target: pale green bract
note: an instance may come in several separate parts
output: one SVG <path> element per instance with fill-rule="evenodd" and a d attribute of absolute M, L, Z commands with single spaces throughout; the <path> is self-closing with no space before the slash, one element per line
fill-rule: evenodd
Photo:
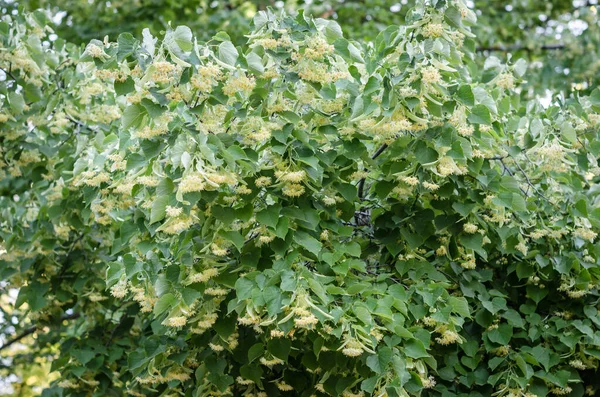
<path fill-rule="evenodd" d="M 371 45 L 346 40 L 336 22 L 258 12 L 246 45 L 236 48 L 223 33 L 206 43 L 197 42 L 188 27 L 169 30 L 161 42 L 144 30 L 143 39 L 124 32 L 115 43 L 93 41 L 82 50 L 59 40 L 49 43 L 43 13 L 4 18 L 0 25 L 0 64 L 6 79 L 0 83 L 1 176 L 0 181 L 0 276 L 20 292 L 14 307 L 24 326 L 39 325 L 39 353 L 55 357 L 51 367 L 61 374 L 44 395 L 129 395 L 358 396 L 496 396 L 595 395 L 598 380 L 593 377 L 600 358 L 600 317 L 597 310 L 600 210 L 598 206 L 600 91 L 544 108 L 537 101 L 520 102 L 519 84 L 527 75 L 523 60 L 507 65 L 492 57 L 483 65 L 473 63 L 475 15 L 461 0 L 421 2 L 407 15 L 407 25 L 387 27 Z"/>

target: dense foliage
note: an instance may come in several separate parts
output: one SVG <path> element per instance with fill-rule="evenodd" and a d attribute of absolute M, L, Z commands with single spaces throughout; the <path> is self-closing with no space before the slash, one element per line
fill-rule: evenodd
<path fill-rule="evenodd" d="M 116 1 L 60 0 L 0 0 L 0 12 L 33 11 L 39 8 L 48 9 L 54 17 L 51 25 L 60 38 L 72 43 L 86 44 L 92 39 L 103 39 L 107 34 L 114 42 L 120 33 L 128 32 L 139 38 L 144 27 L 160 38 L 169 25 L 176 26 L 183 24 L 189 26 L 199 40 L 207 41 L 219 30 L 226 30 L 236 46 L 245 43 L 252 16 L 258 11 L 271 7 L 283 9 L 293 14 L 300 8 L 308 15 L 335 19 L 340 23 L 346 37 L 362 41 L 373 41 L 379 32 L 391 25 L 404 25 L 406 16 L 415 4 L 415 0 L 289 0 L 282 1 L 266 0 L 247 1 L 243 0 L 150 0 Z M 476 62 L 483 63 L 490 53 L 506 61 L 521 58 L 527 59 L 530 65 L 523 87 L 531 95 L 544 95 L 570 92 L 574 89 L 587 93 L 598 84 L 600 28 L 596 7 L 598 0 L 473 0 L 466 3 L 477 14 L 478 22 L 470 28 L 476 36 L 475 44 L 478 51 Z"/>
<path fill-rule="evenodd" d="M 0 23 L 0 65 L 5 78 L 0 84 L 0 274 L 3 284 L 1 332 L 5 335 L 3 373 L 33 374 L 53 370 L 44 396 L 186 395 L 301 396 L 498 396 L 595 395 L 600 386 L 596 373 L 600 356 L 600 316 L 598 312 L 600 208 L 598 204 L 600 92 L 557 96 L 550 106 L 542 106 L 533 94 L 555 86 L 532 86 L 526 61 L 478 54 L 480 43 L 473 31 L 485 31 L 473 10 L 460 0 L 419 1 L 403 13 L 402 24 L 387 27 L 370 42 L 345 38 L 339 25 L 331 20 L 259 10 L 244 41 L 222 32 L 202 41 L 187 26 L 168 27 L 160 40 L 148 30 L 78 46 L 54 36 L 45 12 L 5 16 Z"/>

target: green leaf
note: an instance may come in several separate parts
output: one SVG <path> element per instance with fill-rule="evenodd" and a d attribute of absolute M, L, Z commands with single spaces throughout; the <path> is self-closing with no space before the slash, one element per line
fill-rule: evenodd
<path fill-rule="evenodd" d="M 595 88 L 591 93 L 589 98 L 592 105 L 596 106 L 600 106 L 600 88 Z"/>
<path fill-rule="evenodd" d="M 241 251 L 244 245 L 244 239 L 242 235 L 237 231 L 224 231 L 219 234 L 222 236 L 227 240 L 233 243 L 236 248 L 240 251 Z"/>
<path fill-rule="evenodd" d="M 117 60 L 120 62 L 129 56 L 133 54 L 138 42 L 133 36 L 132 34 L 128 33 L 121 33 L 118 37 L 117 43 L 118 45 Z"/>
<path fill-rule="evenodd" d="M 252 73 L 259 74 L 259 75 L 264 73 L 264 66 L 263 66 L 261 57 L 257 54 L 253 52 L 252 52 L 246 56 L 246 60 L 249 68 Z"/>
<path fill-rule="evenodd" d="M 260 357 L 264 354 L 264 345 L 261 343 L 255 343 L 248 351 L 248 359 L 249 363 L 251 363 L 256 359 Z"/>
<path fill-rule="evenodd" d="M 143 40 L 142 42 L 142 46 L 153 58 L 155 51 L 156 47 L 156 43 L 158 39 L 153 37 L 150 32 L 148 28 L 144 28 L 142 31 Z"/>
<path fill-rule="evenodd" d="M 451 307 L 453 312 L 458 314 L 463 317 L 470 318 L 470 313 L 469 306 L 467 300 L 463 297 L 458 297 L 450 296 L 448 299 L 450 307 Z"/>
<path fill-rule="evenodd" d="M 186 26 L 178 26 L 175 30 L 173 38 L 181 50 L 188 52 L 193 49 L 193 45 L 192 40 L 193 40 L 193 36 L 192 32 L 190 28 Z"/>
<path fill-rule="evenodd" d="M 282 360 L 287 361 L 289 354 L 291 350 L 291 340 L 286 338 L 277 338 L 269 340 L 267 346 L 267 350 L 274 356 Z"/>
<path fill-rule="evenodd" d="M 343 37 L 343 33 L 341 28 L 339 24 L 336 22 L 332 20 L 325 20 L 326 25 L 324 30 L 325 36 L 329 42 L 333 42 L 337 39 Z"/>
<path fill-rule="evenodd" d="M 27 299 L 27 303 L 30 309 L 34 312 L 38 311 L 46 306 L 47 302 L 44 295 L 48 292 L 49 288 L 49 284 L 42 284 L 38 282 L 34 282 L 27 287 L 27 291 L 26 295 Z"/>
<path fill-rule="evenodd" d="M 8 100 L 11 110 L 15 113 L 20 114 L 22 113 L 25 106 L 25 103 L 22 95 L 18 93 L 14 92 L 9 92 L 8 95 Z"/>
<path fill-rule="evenodd" d="M 516 269 L 517 276 L 521 279 L 525 279 L 529 277 L 535 273 L 535 269 L 530 262 L 524 261 L 522 261 L 517 264 Z"/>
<path fill-rule="evenodd" d="M 502 315 L 506 320 L 507 318 L 508 323 L 514 327 L 520 328 L 524 328 L 525 327 L 525 323 L 523 319 L 517 311 L 512 309 L 509 309 L 504 313 Z"/>
<path fill-rule="evenodd" d="M 360 245 L 356 242 L 351 242 L 351 243 L 344 245 L 344 251 L 348 254 L 354 257 L 360 257 L 361 253 L 361 249 Z"/>
<path fill-rule="evenodd" d="M 373 321 L 371 314 L 368 308 L 364 306 L 360 305 L 357 304 L 353 309 L 353 311 L 357 318 L 362 321 L 365 325 L 371 325 Z"/>
<path fill-rule="evenodd" d="M 466 248 L 472 249 L 482 257 L 482 258 L 487 259 L 487 253 L 483 247 L 483 237 L 479 232 L 474 234 L 462 235 L 460 239 L 461 244 Z"/>
<path fill-rule="evenodd" d="M 167 310 L 171 308 L 176 302 L 177 300 L 175 296 L 171 293 L 167 293 L 159 298 L 154 307 L 153 313 L 157 316 L 163 313 Z"/>
<path fill-rule="evenodd" d="M 425 358 L 431 356 L 427 352 L 424 345 L 422 341 L 418 339 L 409 339 L 404 345 L 404 352 L 406 356 L 415 359 Z"/>
<path fill-rule="evenodd" d="M 517 60 L 513 66 L 513 70 L 516 76 L 520 77 L 522 78 L 525 74 L 527 70 L 527 62 L 522 58 L 521 58 Z"/>
<path fill-rule="evenodd" d="M 456 7 L 452 6 L 451 6 L 446 9 L 446 10 L 444 14 L 444 18 L 447 23 L 452 26 L 456 28 L 462 28 L 462 20 L 463 20 L 462 16 L 460 12 Z"/>
<path fill-rule="evenodd" d="M 193 50 L 193 35 L 190 28 L 186 26 L 179 26 L 173 31 L 169 29 L 165 35 L 164 42 L 165 46 L 171 54 L 173 60 L 177 63 L 181 63 L 183 58 L 185 58 L 185 53 Z"/>
<path fill-rule="evenodd" d="M 174 184 L 172 180 L 168 178 L 165 178 L 161 180 L 156 188 L 156 195 L 159 196 L 165 196 L 171 194 L 174 190 Z"/>
<path fill-rule="evenodd" d="M 254 282 L 244 277 L 241 277 L 236 281 L 235 286 L 236 293 L 238 300 L 242 300 L 250 298 L 252 296 L 252 292 L 256 285 Z"/>
<path fill-rule="evenodd" d="M 121 122 L 124 129 L 134 128 L 139 127 L 144 117 L 147 113 L 145 108 L 139 104 L 135 104 L 129 106 L 124 110 Z"/>
<path fill-rule="evenodd" d="M 460 101 L 466 105 L 471 107 L 475 105 L 475 99 L 472 91 L 470 86 L 466 85 L 462 85 L 457 92 L 457 97 L 459 101 Z"/>
<path fill-rule="evenodd" d="M 508 345 L 513 335 L 513 329 L 511 325 L 505 324 L 501 324 L 496 328 L 486 332 L 487 333 L 489 340 L 495 343 L 502 345 Z"/>
<path fill-rule="evenodd" d="M 346 200 L 351 202 L 355 200 L 357 197 L 357 187 L 351 184 L 340 184 L 336 187 L 340 193 Z"/>
<path fill-rule="evenodd" d="M 374 372 L 378 374 L 383 374 L 387 369 L 392 360 L 393 351 L 388 347 L 384 346 L 384 347 L 379 348 L 376 355 L 371 355 L 368 357 L 366 362 L 368 367 Z"/>
<path fill-rule="evenodd" d="M 150 218 L 150 224 L 163 220 L 166 214 L 166 208 L 168 204 L 169 200 L 169 196 L 159 196 L 154 199 L 152 204 Z"/>
<path fill-rule="evenodd" d="M 93 350 L 87 349 L 76 349 L 71 352 L 71 355 L 76 358 L 79 362 L 80 364 L 85 365 L 94 358 L 96 354 Z"/>
<path fill-rule="evenodd" d="M 218 58 L 223 62 L 234 67 L 240 54 L 231 42 L 227 41 L 221 43 L 218 48 Z"/>
<path fill-rule="evenodd" d="M 474 124 L 491 124 L 491 117 L 488 108 L 483 105 L 475 105 L 471 110 L 471 112 L 468 117 L 468 121 Z"/>
<path fill-rule="evenodd" d="M 414 153 L 417 160 L 421 164 L 429 164 L 434 162 L 438 159 L 438 155 L 437 151 L 428 146 L 425 142 L 419 141 L 415 149 Z"/>
<path fill-rule="evenodd" d="M 475 86 L 477 87 L 473 87 L 473 93 L 475 97 L 476 104 L 480 104 L 486 107 L 491 113 L 496 114 L 498 113 L 496 102 L 485 88 L 480 86 Z"/>
<path fill-rule="evenodd" d="M 184 301 L 186 305 L 191 306 L 201 295 L 200 291 L 197 290 L 192 288 L 187 287 L 183 289 L 182 294 L 183 301 Z"/>
<path fill-rule="evenodd" d="M 43 95 L 41 89 L 34 84 L 29 83 L 25 85 L 24 94 L 25 92 L 25 98 L 27 102 L 35 102 L 40 101 L 43 97 Z"/>
<path fill-rule="evenodd" d="M 318 240 L 311 236 L 307 233 L 302 231 L 296 231 L 293 236 L 294 241 L 301 246 L 310 252 L 317 256 L 318 256 L 322 248 L 322 244 Z"/>
<path fill-rule="evenodd" d="M 115 93 L 119 96 L 128 94 L 134 91 L 135 87 L 133 79 L 132 80 L 130 76 L 123 82 L 116 80 L 115 79 L 114 85 Z"/>
<path fill-rule="evenodd" d="M 148 159 L 144 156 L 140 154 L 136 153 L 135 153 L 129 156 L 128 155 L 126 169 L 128 171 L 135 169 L 137 169 L 147 164 L 148 163 Z"/>
<path fill-rule="evenodd" d="M 256 216 L 257 221 L 271 228 L 276 229 L 279 220 L 279 216 L 281 207 L 276 205 L 272 205 L 257 213 Z"/>
<path fill-rule="evenodd" d="M 575 129 L 570 122 L 566 122 L 562 124 L 561 130 L 561 134 L 563 138 L 572 143 L 578 142 L 577 141 L 577 134 L 575 130 Z"/>
<path fill-rule="evenodd" d="M 252 366 L 246 365 L 240 366 L 240 373 L 243 378 L 254 381 L 256 384 L 261 385 L 263 373 L 262 367 L 254 365 Z"/>

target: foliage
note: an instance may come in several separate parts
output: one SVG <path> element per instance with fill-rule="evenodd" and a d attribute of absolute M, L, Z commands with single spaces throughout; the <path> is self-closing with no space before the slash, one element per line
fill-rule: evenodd
<path fill-rule="evenodd" d="M 152 33 L 161 37 L 171 21 L 173 26 L 184 24 L 190 27 L 199 40 L 207 41 L 219 30 L 226 30 L 234 44 L 242 46 L 251 19 L 256 12 L 269 6 L 282 8 L 293 14 L 302 8 L 305 15 L 337 19 L 348 38 L 364 41 L 373 41 L 379 32 L 391 25 L 403 25 L 408 12 L 414 7 L 415 0 L 314 0 L 308 1 L 288 0 L 284 1 L 262 0 L 255 1 L 161 0 L 115 1 L 108 2 L 81 0 L 0 0 L 0 8 L 9 12 L 18 8 L 31 11 L 41 8 L 49 10 L 54 20 L 60 22 L 53 25 L 58 35 L 69 42 L 86 44 L 92 39 L 101 39 L 106 35 L 114 41 L 121 32 L 128 32 L 140 38 L 142 29 L 149 28 Z M 509 63 L 511 59 L 526 58 L 530 65 L 523 87 L 531 96 L 546 96 L 549 92 L 567 94 L 574 90 L 587 94 L 598 85 L 597 77 L 599 68 L 600 28 L 595 1 L 577 0 L 475 0 L 468 5 L 477 13 L 478 23 L 472 27 L 476 40 L 478 62 L 484 63 L 487 56 L 494 55 Z"/>
<path fill-rule="evenodd" d="M 370 44 L 347 39 L 335 21 L 259 11 L 245 44 L 236 46 L 224 32 L 202 42 L 185 26 L 168 29 L 161 41 L 144 29 L 140 38 L 125 32 L 115 42 L 92 40 L 84 49 L 59 39 L 50 41 L 47 15 L 41 12 L 5 17 L 0 24 L 0 65 L 6 77 L 0 84 L 1 111 L 0 277 L 19 292 L 14 304 L 1 304 L 3 315 L 19 323 L 2 325 L 4 334 L 32 329 L 31 351 L 10 357 L 15 368 L 33 355 L 49 360 L 62 377 L 45 390 L 45 396 L 120 395 L 266 395 L 489 396 L 593 395 L 600 386 L 595 375 L 600 357 L 600 317 L 597 310 L 600 247 L 595 243 L 600 222 L 598 205 L 600 92 L 563 99 L 546 108 L 525 93 L 526 63 L 476 55 L 476 14 L 460 0 L 419 2 L 405 15 L 404 25 L 387 27 Z"/>

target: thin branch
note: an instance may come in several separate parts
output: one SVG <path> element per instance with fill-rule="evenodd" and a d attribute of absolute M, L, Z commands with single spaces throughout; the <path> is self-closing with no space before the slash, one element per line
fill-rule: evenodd
<path fill-rule="evenodd" d="M 364 190 L 365 178 L 363 178 L 359 181 L 358 188 L 358 198 L 362 200 L 364 196 Z"/>
<path fill-rule="evenodd" d="M 537 195 L 545 200 L 549 203 L 556 207 L 556 204 L 552 203 L 533 183 L 525 171 L 516 159 L 512 155 L 511 157 L 514 161 L 515 165 L 516 165 L 520 172 L 526 180 L 528 186 L 527 191 L 520 187 L 521 192 L 526 196 L 524 197 L 529 197 L 529 189 L 531 188 Z M 495 160 L 500 161 L 503 167 L 504 171 L 508 172 L 510 176 L 514 176 L 514 173 L 508 168 L 504 162 L 504 159 L 509 156 L 503 156 L 501 157 L 495 157 L 487 158 L 487 160 Z M 525 155 L 526 159 L 531 162 L 526 154 Z"/>
<path fill-rule="evenodd" d="M 67 119 L 72 122 L 76 124 L 78 127 L 86 129 L 93 132 L 97 132 L 97 131 L 90 127 L 75 119 L 70 116 L 66 116 Z"/>
<path fill-rule="evenodd" d="M 1 346 L 0 345 L 0 350 L 2 350 L 8 347 L 26 337 L 31 334 L 32 334 L 37 330 L 37 326 L 32 326 L 21 333 L 21 334 L 10 340 Z"/>
<path fill-rule="evenodd" d="M 500 162 L 503 168 L 503 176 L 505 172 L 509 174 L 510 176 L 514 177 L 514 172 L 511 171 L 504 161 L 505 157 L 491 157 L 493 158 L 488 158 L 488 160 L 495 160 Z M 529 197 L 528 192 L 526 190 L 519 186 L 519 190 L 526 196 L 524 197 Z M 519 168 L 521 168 L 516 161 L 515 162 Z M 529 182 L 529 179 L 526 174 L 525 176 Z"/>
<path fill-rule="evenodd" d="M 12 339 L 8 341 L 0 347 L 0 351 L 12 345 L 13 344 L 18 342 L 24 338 L 36 332 L 39 326 L 33 326 L 26 329 L 20 334 Z M 60 316 L 60 322 L 67 320 L 76 319 L 80 317 L 80 313 L 72 313 L 74 314 Z"/>
<path fill-rule="evenodd" d="M 530 179 L 518 162 L 513 158 L 515 161 L 515 163 L 525 178 L 529 186 L 541 197 L 552 204 L 548 198 L 542 193 L 539 190 L 531 181 Z M 527 160 L 530 161 L 528 157 L 526 155 Z"/>
<path fill-rule="evenodd" d="M 567 46 L 563 43 L 558 43 L 556 44 L 549 44 L 540 46 L 536 48 L 532 48 L 520 45 L 513 45 L 505 46 L 501 45 L 487 46 L 489 47 L 481 46 L 476 48 L 476 52 L 511 52 L 525 50 L 523 51 L 532 52 L 538 50 L 551 51 L 564 49 Z"/>
<path fill-rule="evenodd" d="M 17 81 L 17 78 L 12 74 L 10 70 L 7 70 L 3 68 L 0 68 L 4 73 L 10 77 L 15 81 Z"/>
<path fill-rule="evenodd" d="M 362 200 L 364 196 L 364 186 L 366 178 L 363 178 L 359 181 L 358 186 L 358 198 Z M 384 144 L 378 148 L 371 158 L 371 159 L 375 159 L 379 156 L 386 150 L 388 146 L 387 144 Z M 367 169 L 363 170 L 367 172 Z"/>

